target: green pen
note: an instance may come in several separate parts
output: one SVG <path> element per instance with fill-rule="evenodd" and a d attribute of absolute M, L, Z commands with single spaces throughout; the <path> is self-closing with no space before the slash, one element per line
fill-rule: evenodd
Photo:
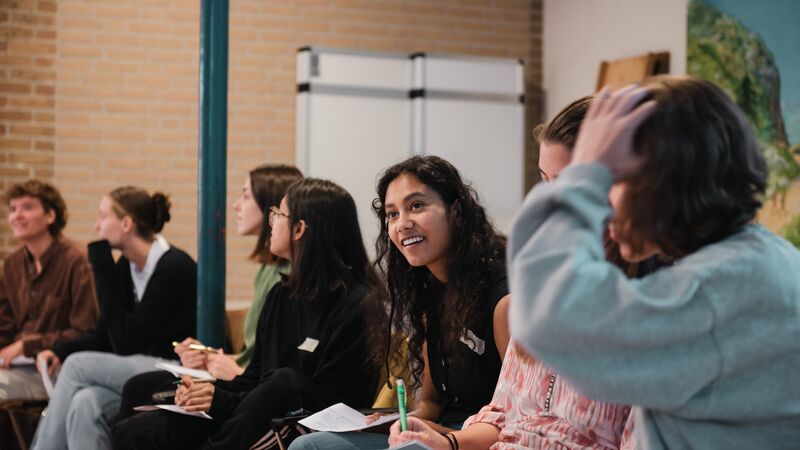
<path fill-rule="evenodd" d="M 405 388 L 403 380 L 399 379 L 396 381 L 397 387 L 397 392 L 398 404 L 400 419 L 401 431 L 407 431 L 407 424 L 406 401 L 406 395 Z"/>

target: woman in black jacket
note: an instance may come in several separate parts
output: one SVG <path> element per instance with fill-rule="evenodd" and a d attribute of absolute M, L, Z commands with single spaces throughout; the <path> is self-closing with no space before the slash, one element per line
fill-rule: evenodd
<path fill-rule="evenodd" d="M 92 266 L 100 309 L 100 315 L 94 331 L 86 332 L 74 340 L 60 343 L 52 349 L 41 352 L 38 357 L 47 361 L 52 374 L 64 363 L 48 407 L 48 412 L 39 425 L 33 449 L 110 449 L 110 424 L 117 412 L 123 385 L 131 376 L 154 369 L 155 362 L 174 358 L 171 342 L 196 333 L 196 264 L 189 255 L 168 243 L 159 233 L 169 218 L 170 202 L 164 194 L 156 193 L 151 196 L 143 189 L 129 186 L 115 189 L 101 199 L 100 212 L 95 227 L 102 240 L 89 244 L 89 260 Z M 119 249 L 122 255 L 115 264 L 111 248 Z"/>
<path fill-rule="evenodd" d="M 209 413 L 211 420 L 165 412 L 149 412 L 136 415 L 116 424 L 113 447 L 118 450 L 147 448 L 180 449 L 230 449 L 267 448 L 275 445 L 274 435 L 269 431 L 271 419 L 296 409 L 319 410 L 338 402 L 343 402 L 356 407 L 369 405 L 374 395 L 377 381 L 377 371 L 369 365 L 366 337 L 364 332 L 366 303 L 379 294 L 377 277 L 370 266 L 362 240 L 353 199 L 345 190 L 332 182 L 308 178 L 291 185 L 279 208 L 271 207 L 269 217 L 272 228 L 270 252 L 291 261 L 291 274 L 270 291 L 260 318 L 253 359 L 243 374 L 230 381 L 219 380 L 215 383 L 199 383 L 185 377 L 176 394 L 175 403 L 188 411 Z"/>

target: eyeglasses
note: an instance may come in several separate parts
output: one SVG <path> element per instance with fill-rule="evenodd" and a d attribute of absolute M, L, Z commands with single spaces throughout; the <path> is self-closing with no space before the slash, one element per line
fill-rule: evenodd
<path fill-rule="evenodd" d="M 270 227 L 273 227 L 276 217 L 279 216 L 284 217 L 288 219 L 290 216 L 280 211 L 278 207 L 272 205 L 269 209 L 269 213 L 268 218 Z"/>

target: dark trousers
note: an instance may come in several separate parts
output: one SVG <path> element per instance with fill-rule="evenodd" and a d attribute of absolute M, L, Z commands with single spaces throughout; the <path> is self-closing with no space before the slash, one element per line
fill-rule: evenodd
<path fill-rule="evenodd" d="M 303 408 L 314 411 L 324 408 L 334 403 L 302 374 L 294 369 L 285 368 L 272 371 L 262 379 L 256 388 L 249 392 L 237 406 L 230 417 L 209 420 L 160 411 L 140 413 L 118 422 L 114 425 L 113 450 L 144 450 L 223 449 L 248 449 L 257 444 L 257 448 L 266 448 L 275 440 L 270 438 L 270 423 L 273 417 L 282 417 L 288 412 Z"/>
<path fill-rule="evenodd" d="M 161 392 L 170 391 L 174 392 L 177 388 L 173 383 L 177 378 L 169 372 L 165 371 L 154 371 L 140 374 L 133 377 L 128 380 L 123 387 L 119 411 L 115 421 L 120 421 L 128 418 L 135 414 L 134 407 L 159 403 L 164 403 L 164 401 L 156 402 L 153 398 L 153 394 Z"/>

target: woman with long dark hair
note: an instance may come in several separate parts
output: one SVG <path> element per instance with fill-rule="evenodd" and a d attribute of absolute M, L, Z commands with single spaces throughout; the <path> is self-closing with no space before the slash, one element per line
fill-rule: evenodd
<path fill-rule="evenodd" d="M 174 349 L 185 367 L 208 370 L 214 377 L 229 380 L 243 372 L 252 357 L 258 320 L 268 292 L 280 280 L 281 274 L 288 272 L 288 261 L 271 253 L 269 249 L 271 229 L 268 218 L 270 208 L 279 204 L 289 186 L 304 177 L 295 166 L 279 165 L 261 165 L 250 171 L 243 186 L 241 195 L 232 206 L 236 212 L 237 232 L 240 236 L 257 236 L 256 242 L 249 258 L 260 265 L 254 280 L 254 299 L 247 312 L 243 328 L 243 339 L 244 347 L 240 353 L 228 356 L 221 352 L 214 354 L 192 349 L 188 345 L 202 343 L 192 338 L 187 338 Z"/>
<path fill-rule="evenodd" d="M 606 403 L 585 397 L 556 371 L 527 354 L 512 340 L 504 359 L 500 376 L 491 402 L 466 421 L 463 429 L 442 435 L 417 418 L 408 418 L 408 432 L 401 432 L 396 423 L 391 429 L 390 443 L 396 446 L 415 439 L 435 450 L 451 450 L 456 443 L 461 450 L 510 450 L 520 448 L 543 450 L 552 448 L 610 450 L 619 448 L 623 438 L 623 431 L 629 417 L 630 406 Z M 542 182 L 553 182 L 570 162 L 580 127 L 593 97 L 584 97 L 569 104 L 550 121 L 535 128 L 533 134 L 539 142 L 539 166 Z M 654 258 L 640 262 L 629 262 L 621 259 L 617 243 L 606 238 L 606 257 L 631 277 L 642 277 L 670 262 Z"/>
<path fill-rule="evenodd" d="M 376 313 L 369 330 L 373 361 L 389 365 L 390 354 L 398 357 L 403 339 L 408 339 L 412 384 L 419 392 L 414 402 L 415 415 L 443 433 L 457 427 L 491 399 L 508 342 L 507 315 L 508 293 L 505 271 L 505 239 L 496 231 L 479 202 L 475 190 L 463 181 L 457 169 L 444 159 L 434 156 L 414 156 L 387 169 L 378 182 L 373 208 L 380 222 L 381 231 L 376 241 L 377 265 L 386 281 L 389 303 L 380 307 L 389 311 L 390 321 L 379 320 L 383 315 Z M 294 442 L 291 449 L 316 448 L 387 448 L 387 435 L 375 433 L 313 433 Z M 397 360 L 394 365 L 401 366 L 408 362 Z"/>
<path fill-rule="evenodd" d="M 370 265 L 362 240 L 353 199 L 343 188 L 329 181 L 309 178 L 290 185 L 279 207 L 270 208 L 269 219 L 271 226 L 270 252 L 291 262 L 291 270 L 286 280 L 275 285 L 269 293 L 259 320 L 254 356 L 244 373 L 229 381 L 217 380 L 215 384 L 194 382 L 186 376 L 176 394 L 175 403 L 187 411 L 209 413 L 212 420 L 164 412 L 148 412 L 135 415 L 117 424 L 114 436 L 114 449 L 162 448 L 167 449 L 195 449 L 268 448 L 275 445 L 275 438 L 270 429 L 270 419 L 298 409 L 318 410 L 341 401 L 358 407 L 368 405 L 375 393 L 377 377 L 368 362 L 364 303 L 379 292 L 377 277 Z"/>

